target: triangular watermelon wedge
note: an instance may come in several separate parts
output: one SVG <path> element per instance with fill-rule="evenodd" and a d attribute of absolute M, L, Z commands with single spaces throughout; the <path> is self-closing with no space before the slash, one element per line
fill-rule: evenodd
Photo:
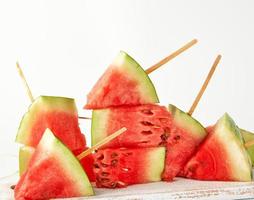
<path fill-rule="evenodd" d="M 20 176 L 24 174 L 26 171 L 28 167 L 29 162 L 35 150 L 35 148 L 28 146 L 22 146 L 24 147 L 20 147 L 19 154 L 19 174 Z M 91 153 L 90 155 L 88 155 L 81 160 L 80 159 L 80 163 L 85 171 L 91 183 L 95 181 L 95 178 L 93 170 L 93 165 L 94 161 L 93 156 Z M 85 149 L 77 150 L 73 151 L 73 154 L 76 156 L 89 148 L 87 147 L 83 148 Z"/>
<path fill-rule="evenodd" d="M 94 195 L 92 187 L 87 177 L 87 176 L 79 162 L 69 149 L 59 140 L 53 134 L 48 128 L 44 134 L 33 155 L 29 164 L 28 170 L 22 175 L 19 181 L 14 190 L 16 200 L 22 200 L 26 199 L 33 200 L 44 199 L 59 198 L 76 197 Z"/>
<path fill-rule="evenodd" d="M 172 120 L 171 126 L 169 132 L 169 134 L 166 145 L 166 154 L 165 167 L 163 175 L 163 180 L 168 181 L 172 181 L 175 176 L 177 176 L 184 167 L 187 162 L 196 151 L 201 142 L 207 137 L 207 133 L 204 127 L 195 119 L 188 114 L 173 105 L 169 105 L 168 109 Z"/>
<path fill-rule="evenodd" d="M 189 160 L 184 169 L 184 177 L 202 180 L 230 181 L 252 181 L 252 171 L 251 162 L 247 152 L 244 146 L 242 137 L 238 128 L 235 124 L 231 117 L 227 113 L 222 116 L 214 126 L 208 128 L 209 135 L 199 148 L 195 155 Z"/>
<path fill-rule="evenodd" d="M 16 141 L 25 145 L 33 147 L 36 147 L 40 140 L 44 132 L 47 128 L 51 129 L 58 138 L 69 148 L 73 151 L 76 150 L 83 149 L 86 144 L 85 137 L 81 133 L 78 122 L 78 115 L 77 110 L 74 99 L 62 97 L 46 96 L 40 96 L 33 102 L 29 108 L 28 112 L 24 115 L 19 127 L 18 132 L 16 137 Z"/>
<path fill-rule="evenodd" d="M 149 77 L 139 64 L 130 56 L 126 53 L 122 51 L 120 52 L 113 62 L 108 68 L 95 85 L 90 92 L 87 97 L 87 103 L 84 108 L 89 109 L 98 109 L 110 107 L 114 106 L 129 105 L 135 105 L 155 103 L 159 102 L 154 86 Z"/>

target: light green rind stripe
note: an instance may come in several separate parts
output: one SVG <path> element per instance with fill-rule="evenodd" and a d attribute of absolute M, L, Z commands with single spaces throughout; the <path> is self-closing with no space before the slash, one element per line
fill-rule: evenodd
<path fill-rule="evenodd" d="M 155 88 L 152 82 L 149 77 L 141 66 L 129 55 L 125 52 L 124 51 L 120 51 L 120 52 L 112 64 L 115 66 L 119 66 L 119 67 L 123 72 L 124 73 L 128 73 L 130 77 L 139 82 L 139 94 L 142 95 L 142 99 L 147 101 L 143 103 L 158 103 L 159 101 Z"/>
<path fill-rule="evenodd" d="M 37 117 L 38 114 L 42 112 L 53 111 L 62 111 L 67 113 L 76 114 L 77 116 L 77 110 L 74 99 L 70 98 L 63 97 L 45 96 L 41 96 L 36 99 L 35 100 L 30 106 L 27 113 L 26 112 L 22 119 L 16 137 L 16 142 L 28 145 L 29 137 L 33 137 L 31 135 L 31 129 L 36 121 Z"/>
<path fill-rule="evenodd" d="M 254 141 L 254 133 L 241 129 L 240 130 L 242 135 L 245 143 L 250 141 Z M 254 167 L 254 145 L 253 145 L 249 147 L 248 146 L 247 150 L 252 162 L 252 166 Z"/>
<path fill-rule="evenodd" d="M 47 128 L 39 144 L 39 148 L 45 149 L 47 151 L 53 156 L 57 158 L 57 160 L 61 163 L 61 167 L 63 167 L 64 171 L 68 177 L 68 178 L 72 180 L 73 184 L 75 184 L 75 188 L 80 191 L 80 196 L 83 196 L 94 195 L 93 189 L 91 184 L 86 174 L 81 165 L 77 159 L 72 153 L 61 141 L 56 138 L 52 132 L 48 129 Z"/>
<path fill-rule="evenodd" d="M 232 169 L 232 176 L 233 176 L 235 180 L 247 181 L 251 181 L 252 177 L 252 167 L 250 158 L 244 146 L 243 140 L 240 131 L 231 117 L 226 113 L 218 120 L 218 121 L 215 126 L 214 133 L 213 133 L 223 146 L 227 153 L 229 161 L 230 168 Z"/>
<path fill-rule="evenodd" d="M 92 146 L 93 146 L 106 137 L 107 137 L 107 128 L 109 124 L 108 123 L 108 117 L 110 113 L 110 109 L 101 109 L 99 110 L 93 110 L 92 115 L 91 132 L 91 142 Z"/>
<path fill-rule="evenodd" d="M 152 149 L 147 148 L 150 150 L 149 154 L 147 155 L 147 159 L 148 167 L 146 171 L 147 176 L 147 180 L 152 181 L 159 181 L 161 180 L 161 176 L 163 172 L 165 164 L 165 156 L 166 152 L 165 147 L 157 147 L 155 148 L 150 148 Z"/>
<path fill-rule="evenodd" d="M 173 118 L 174 123 L 176 123 L 176 125 L 190 134 L 202 140 L 206 137 L 207 133 L 204 127 L 195 119 L 186 113 L 175 106 L 171 104 L 168 107 L 168 109 L 171 114 Z"/>
<path fill-rule="evenodd" d="M 19 153 L 19 174 L 20 176 L 26 171 L 30 160 L 35 150 L 33 147 L 25 146 L 21 147 L 20 146 Z"/>

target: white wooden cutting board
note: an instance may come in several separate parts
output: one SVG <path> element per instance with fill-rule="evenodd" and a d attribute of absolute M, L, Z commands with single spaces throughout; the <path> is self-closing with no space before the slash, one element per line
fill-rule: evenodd
<path fill-rule="evenodd" d="M 70 198 L 70 200 L 83 200 L 87 199 L 96 200 L 96 199 L 101 200 L 147 200 L 153 199 L 160 200 L 185 200 L 189 199 L 202 200 L 232 199 L 238 200 L 241 199 L 254 199 L 254 182 L 222 182 L 200 181 L 190 180 L 178 178 L 173 182 L 168 183 L 164 182 L 151 183 L 147 184 L 143 184 L 130 186 L 126 188 L 120 189 L 99 189 L 95 188 L 96 196 L 91 197 L 75 198 Z M 9 200 L 13 199 L 13 190 L 10 189 L 10 186 L 16 183 L 17 175 L 9 178 L 4 183 L 0 185 L 0 200 Z"/>

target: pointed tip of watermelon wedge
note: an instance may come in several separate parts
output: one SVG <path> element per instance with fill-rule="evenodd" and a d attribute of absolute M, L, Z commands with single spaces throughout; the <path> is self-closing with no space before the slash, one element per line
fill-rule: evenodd
<path fill-rule="evenodd" d="M 215 126 L 215 130 L 217 127 L 222 130 L 218 130 L 222 132 L 224 131 L 230 131 L 230 132 L 235 134 L 242 144 L 244 144 L 243 138 L 240 132 L 240 130 L 237 126 L 234 121 L 228 113 L 224 113 L 224 114 L 217 122 Z"/>
<path fill-rule="evenodd" d="M 205 129 L 201 123 L 191 116 L 185 112 L 175 106 L 176 105 L 169 104 L 168 109 L 171 114 L 171 115 L 173 118 L 173 120 L 176 125 L 197 138 L 201 138 L 199 139 L 202 140 L 207 136 L 207 133 Z"/>
<path fill-rule="evenodd" d="M 57 198 L 76 197 L 92 195 L 94 194 L 93 189 L 85 172 L 77 159 L 67 147 L 58 139 L 54 135 L 49 129 L 46 129 L 29 163 L 28 169 L 21 177 L 14 191 L 15 199 L 46 199 Z"/>

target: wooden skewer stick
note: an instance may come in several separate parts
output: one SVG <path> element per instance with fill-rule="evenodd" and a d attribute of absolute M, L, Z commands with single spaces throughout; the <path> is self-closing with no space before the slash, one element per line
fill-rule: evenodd
<path fill-rule="evenodd" d="M 23 72 L 18 62 L 16 62 L 16 66 L 19 74 L 23 82 L 27 92 L 28 97 L 29 97 L 31 102 L 35 101 L 34 100 L 34 97 L 33 96 L 30 88 L 27 82 Z M 91 118 L 89 117 L 82 117 L 80 116 L 77 118 L 82 119 L 87 119 L 91 120 Z"/>
<path fill-rule="evenodd" d="M 31 101 L 32 102 L 34 101 L 34 97 L 33 96 L 30 88 L 28 84 L 21 68 L 20 67 L 19 63 L 17 62 L 16 61 L 16 66 L 20 76 L 25 86 L 27 93 L 27 94 Z"/>
<path fill-rule="evenodd" d="M 191 116 L 195 110 L 197 105 L 198 105 L 199 102 L 207 87 L 215 71 L 215 70 L 219 63 L 221 59 L 221 55 L 218 55 L 215 60 L 205 80 L 205 81 L 202 86 L 191 107 L 188 113 Z"/>
<path fill-rule="evenodd" d="M 83 152 L 76 157 L 80 160 L 81 160 L 86 156 L 90 154 L 94 151 L 99 148 L 105 144 L 109 142 L 120 135 L 121 134 L 127 130 L 128 129 L 124 127 L 120 129 L 114 133 L 105 138 L 99 142 L 98 143 L 87 150 Z"/>
<path fill-rule="evenodd" d="M 144 71 L 148 74 L 149 74 L 157 69 L 168 62 L 169 61 L 173 59 L 177 56 L 185 51 L 191 47 L 199 41 L 197 39 L 193 39 L 193 40 L 186 44 L 182 47 L 171 54 L 160 61 L 146 70 Z"/>

